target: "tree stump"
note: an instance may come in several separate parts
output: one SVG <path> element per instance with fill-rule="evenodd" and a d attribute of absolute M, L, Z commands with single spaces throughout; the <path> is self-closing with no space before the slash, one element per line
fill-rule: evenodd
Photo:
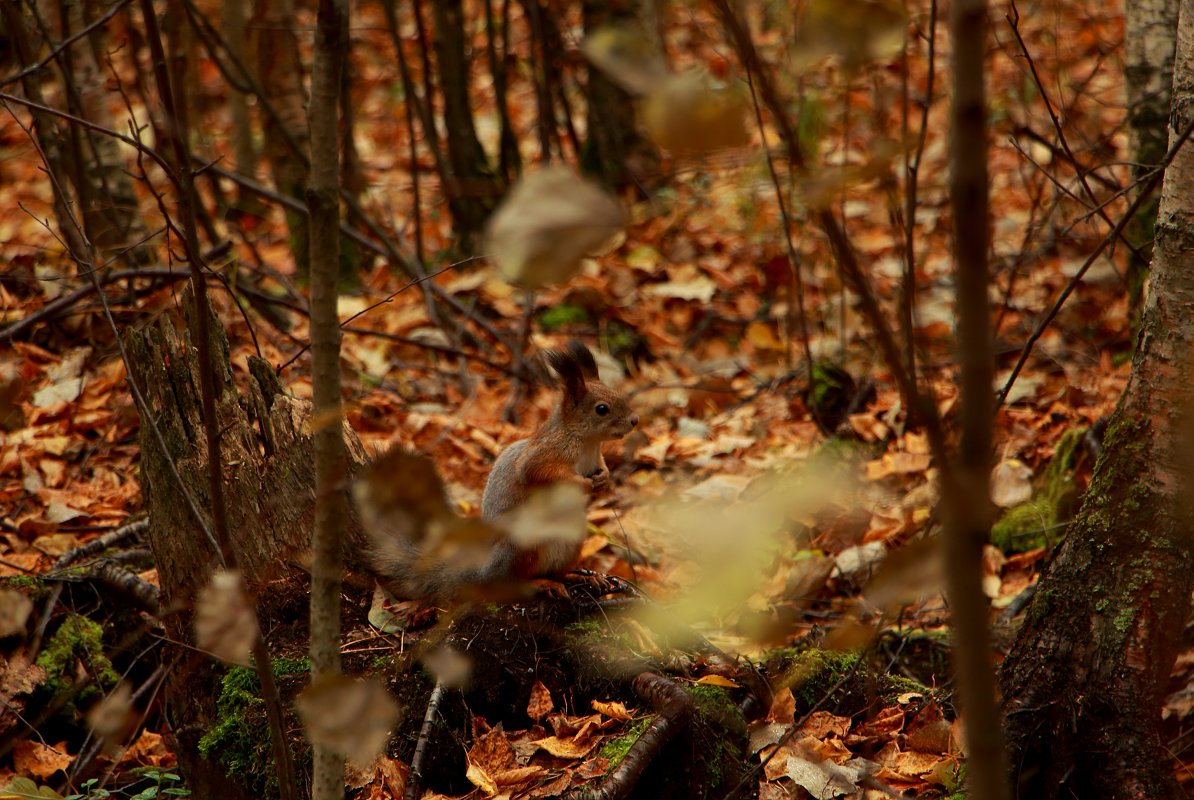
<path fill-rule="evenodd" d="M 221 447 L 221 472 L 231 551 L 251 593 L 256 596 L 262 629 L 289 600 L 291 608 L 282 614 L 303 628 L 289 633 L 306 639 L 305 616 L 293 614 L 293 592 L 307 583 L 301 567 L 309 546 L 315 500 L 311 403 L 286 395 L 270 364 L 250 356 L 248 385 L 239 392 L 234 382 L 226 334 L 215 315 L 208 309 L 216 411 Z M 195 519 L 187 494 L 212 531 L 209 463 L 198 368 L 196 301 L 189 291 L 184 296 L 185 327 L 178 331 L 168 316 L 141 330 L 132 330 L 125 336 L 133 379 L 140 388 L 161 440 L 148 419 L 142 419 L 140 481 L 149 517 L 148 540 L 157 566 L 167 635 L 175 641 L 192 642 L 193 601 L 220 562 L 216 546 Z M 213 660 L 197 655 L 173 670 L 167 684 L 166 701 L 180 764 L 196 796 L 235 798 L 250 796 L 243 787 L 232 786 L 220 766 L 199 757 L 198 742 L 214 721 L 222 667 Z M 350 554 L 363 552 L 364 536 L 353 510 L 348 527 L 348 566 L 360 565 Z M 361 442 L 346 424 L 345 436 L 354 470 L 367 459 Z M 343 490 L 347 490 L 352 475 L 345 475 Z"/>

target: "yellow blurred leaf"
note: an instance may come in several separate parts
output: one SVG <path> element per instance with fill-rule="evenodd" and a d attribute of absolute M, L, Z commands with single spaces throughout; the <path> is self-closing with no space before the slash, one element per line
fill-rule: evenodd
<path fill-rule="evenodd" d="M 581 50 L 588 60 L 628 92 L 639 95 L 645 94 L 668 76 L 668 69 L 656 43 L 640 28 L 628 25 L 606 25 L 599 28 L 587 36 L 581 45 Z"/>
<path fill-rule="evenodd" d="M 793 53 L 794 65 L 797 69 L 807 69 L 822 58 L 832 55 L 838 56 L 847 71 L 854 71 L 869 61 L 893 58 L 902 50 L 907 16 L 900 4 L 894 0 L 810 0 L 798 33 L 796 46 Z"/>
<path fill-rule="evenodd" d="M 642 110 L 643 125 L 650 136 L 659 146 L 678 154 L 696 154 L 724 148 L 745 146 L 751 139 L 745 123 L 748 105 L 743 94 L 735 89 L 714 87 L 707 75 L 699 72 L 689 72 L 670 76 L 658 82 L 646 97 Z"/>

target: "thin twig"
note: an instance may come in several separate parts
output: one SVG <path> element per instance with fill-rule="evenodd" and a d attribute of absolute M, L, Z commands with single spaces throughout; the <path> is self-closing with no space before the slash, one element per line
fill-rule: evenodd
<path fill-rule="evenodd" d="M 426 755 L 427 745 L 431 735 L 435 717 L 438 713 L 446 688 L 442 680 L 437 679 L 435 686 L 430 696 L 410 766 L 410 772 L 404 796 L 405 800 L 416 800 L 419 796 L 419 788 L 422 777 L 422 768 Z"/>
<path fill-rule="evenodd" d="M 1089 255 L 1080 268 L 1063 289 L 1048 312 L 1038 323 L 1022 348 L 1021 353 L 1004 386 L 997 394 L 996 409 L 1005 402 L 1015 381 L 1028 359 L 1035 345 L 1090 268 L 1103 252 L 1124 230 L 1148 199 L 1151 193 L 1162 181 L 1166 167 L 1170 164 L 1182 147 L 1194 132 L 1194 120 L 1190 121 L 1173 142 L 1163 159 L 1149 174 L 1142 188 L 1115 226 Z"/>

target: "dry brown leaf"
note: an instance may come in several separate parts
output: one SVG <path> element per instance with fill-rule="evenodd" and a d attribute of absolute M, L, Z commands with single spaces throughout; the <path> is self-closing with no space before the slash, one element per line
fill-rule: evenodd
<path fill-rule="evenodd" d="M 903 46 L 906 13 L 895 0 L 811 0 L 807 7 L 798 35 L 793 57 L 797 69 L 806 69 L 825 56 L 838 55 L 846 71 L 853 71 L 874 60 L 891 58 L 898 54 Z"/>
<path fill-rule="evenodd" d="M 573 738 L 562 739 L 556 736 L 552 736 L 532 741 L 531 744 L 555 756 L 568 759 L 579 759 L 587 755 L 596 745 L 596 740 L 591 739 L 580 743 Z"/>
<path fill-rule="evenodd" d="M 65 740 L 54 746 L 46 745 L 34 740 L 26 739 L 18 742 L 13 748 L 13 761 L 16 771 L 20 774 L 45 781 L 60 770 L 66 770 L 74 760 L 67 752 Z"/>
<path fill-rule="evenodd" d="M 633 94 L 644 95 L 668 76 L 668 69 L 657 44 L 640 27 L 628 25 L 604 25 L 587 35 L 581 45 L 581 50 L 587 59 L 627 91 Z"/>
<path fill-rule="evenodd" d="M 239 572 L 232 570 L 217 570 L 207 585 L 201 589 L 196 604 L 195 626 L 197 646 L 226 662 L 245 666 L 249 665 L 249 656 L 258 635 L 258 627 L 255 612 L 251 604 Z"/>
<path fill-rule="evenodd" d="M 683 155 L 701 154 L 724 148 L 741 147 L 749 143 L 750 135 L 745 125 L 748 106 L 747 98 L 735 88 L 718 87 L 704 74 L 696 71 L 666 76 L 651 88 L 642 105 L 642 122 L 649 136 L 662 148 Z"/>
<path fill-rule="evenodd" d="M 545 716 L 553 710 L 553 704 L 549 690 L 541 681 L 536 680 L 531 688 L 527 711 L 528 715 L 537 722 L 541 721 Z"/>
<path fill-rule="evenodd" d="M 625 215 L 620 205 L 596 185 L 579 177 L 567 167 L 555 166 L 525 176 L 512 188 L 490 219 L 486 234 L 486 249 L 506 279 L 527 288 L 534 289 L 566 282 L 579 273 L 583 258 L 621 232 L 625 224 Z"/>
<path fill-rule="evenodd" d="M 991 498 L 996 505 L 1003 508 L 1009 508 L 1031 500 L 1033 493 L 1032 480 L 1033 474 L 1031 468 L 1014 458 L 1000 462 L 993 470 L 991 478 Z"/>
<path fill-rule="evenodd" d="M 296 708 L 303 722 L 306 735 L 311 742 L 328 748 L 360 764 L 370 764 L 384 749 L 391 731 L 400 716 L 398 706 L 380 682 L 370 678 L 359 679 L 344 675 L 339 675 L 314 681 L 296 699 Z"/>
<path fill-rule="evenodd" d="M 0 638 L 11 636 L 24 633 L 27 620 L 33 609 L 33 603 L 25 594 L 13 589 L 0 589 Z"/>
<path fill-rule="evenodd" d="M 793 724 L 795 717 L 795 699 L 790 687 L 785 687 L 774 693 L 772 704 L 766 719 L 771 722 L 786 724 Z"/>
<path fill-rule="evenodd" d="M 619 701 L 604 702 L 593 699 L 591 703 L 592 708 L 601 714 L 612 719 L 623 721 L 629 721 L 632 717 L 624 705 Z"/>
<path fill-rule="evenodd" d="M 463 688 L 467 686 L 471 677 L 472 663 L 468 656 L 449 646 L 441 646 L 428 651 L 422 658 L 424 666 L 437 680 L 449 688 Z"/>
<path fill-rule="evenodd" d="M 92 707 L 87 716 L 87 721 L 93 732 L 104 739 L 113 740 L 119 739 L 130 730 L 135 721 L 131 687 L 126 683 L 122 682 Z"/>

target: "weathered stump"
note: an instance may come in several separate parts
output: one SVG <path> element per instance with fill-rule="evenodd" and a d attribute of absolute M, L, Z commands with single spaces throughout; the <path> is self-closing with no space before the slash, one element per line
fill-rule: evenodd
<path fill-rule="evenodd" d="M 235 386 L 226 334 L 215 315 L 208 311 L 217 423 L 220 434 L 222 486 L 228 524 L 229 548 L 251 592 L 256 596 L 263 630 L 270 631 L 274 612 L 287 603 L 279 593 L 307 584 L 301 566 L 308 550 L 315 498 L 310 402 L 287 396 L 269 363 L 252 356 L 249 360 L 250 379 L 241 392 Z M 168 316 L 126 335 L 132 377 L 143 393 L 152 420 L 142 418 L 140 480 L 149 516 L 148 540 L 157 565 L 167 633 L 174 641 L 191 642 L 193 600 L 221 561 L 211 538 L 197 522 L 187 495 L 212 531 L 209 457 L 203 417 L 198 364 L 196 303 L 189 292 L 184 297 L 185 328 L 177 331 Z M 215 719 L 221 666 L 202 656 L 191 656 L 172 671 L 165 697 L 180 764 L 196 796 L 229 798 L 250 797 L 246 789 L 231 785 L 220 766 L 200 758 L 197 743 Z M 354 467 L 364 463 L 365 452 L 358 438 L 345 426 L 346 440 Z M 364 537 L 355 517 L 349 521 L 348 554 L 362 552 Z"/>

